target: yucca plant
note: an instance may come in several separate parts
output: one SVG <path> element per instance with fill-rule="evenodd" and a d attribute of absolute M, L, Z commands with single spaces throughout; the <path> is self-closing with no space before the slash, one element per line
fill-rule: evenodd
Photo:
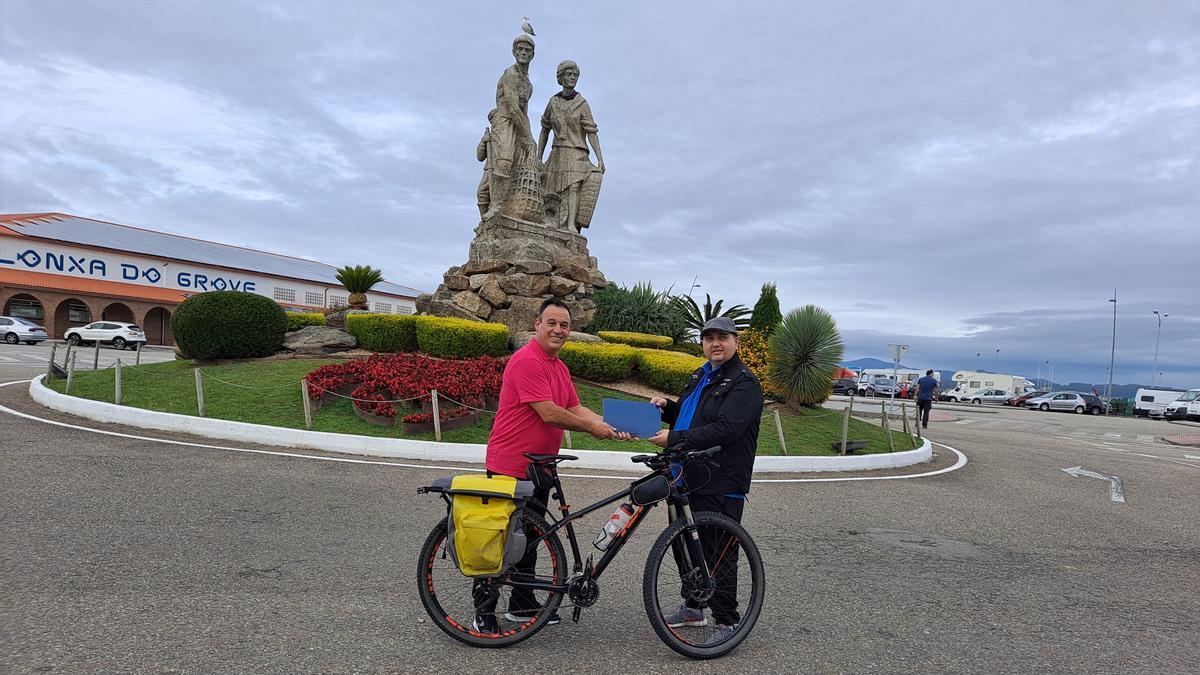
<path fill-rule="evenodd" d="M 770 353 L 768 357 L 768 378 L 772 387 L 787 393 L 791 401 L 804 406 L 815 407 L 828 398 L 834 373 L 843 357 L 844 347 L 834 319 L 824 310 L 812 304 L 790 311 L 776 329 L 770 340 Z"/>
<path fill-rule="evenodd" d="M 690 329 L 698 333 L 706 322 L 714 318 L 723 316 L 731 319 L 739 330 L 743 330 L 749 326 L 749 316 L 751 311 L 743 305 L 734 305 L 722 311 L 724 300 L 718 299 L 715 304 L 706 292 L 704 308 L 700 307 L 696 301 L 686 294 L 671 297 L 671 303 L 683 317 Z"/>
<path fill-rule="evenodd" d="M 347 301 L 351 309 L 367 309 L 367 298 L 365 294 L 376 284 L 383 280 L 382 271 L 367 265 L 340 267 L 336 273 L 336 279 L 345 287 L 349 294 Z"/>

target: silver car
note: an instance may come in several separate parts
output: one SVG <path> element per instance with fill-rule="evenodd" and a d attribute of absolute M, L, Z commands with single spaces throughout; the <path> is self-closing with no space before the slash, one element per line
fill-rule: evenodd
<path fill-rule="evenodd" d="M 985 404 L 990 404 L 1003 405 L 1012 395 L 1004 389 L 981 389 L 963 398 L 963 402 L 968 402 L 976 405 Z"/>
<path fill-rule="evenodd" d="M 45 328 L 27 319 L 9 316 L 0 316 L 0 333 L 8 344 L 18 344 L 23 341 L 30 346 L 49 339 Z"/>
<path fill-rule="evenodd" d="M 1055 392 L 1046 395 L 1028 400 L 1025 404 L 1027 408 L 1044 411 L 1065 411 L 1081 413 L 1089 410 L 1090 405 L 1083 395 L 1075 392 Z"/>
<path fill-rule="evenodd" d="M 871 382 L 867 383 L 861 393 L 865 396 L 871 396 L 890 397 L 894 394 L 898 394 L 899 392 L 896 382 L 888 378 L 874 378 Z"/>

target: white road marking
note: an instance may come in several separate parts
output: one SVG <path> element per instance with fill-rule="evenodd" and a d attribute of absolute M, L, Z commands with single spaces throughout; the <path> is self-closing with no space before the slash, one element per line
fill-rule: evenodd
<path fill-rule="evenodd" d="M 1110 485 L 1110 500 L 1114 502 L 1125 503 L 1122 484 L 1118 477 L 1082 469 L 1083 468 L 1079 466 L 1061 470 L 1074 477 L 1086 476 L 1109 481 Z"/>
<path fill-rule="evenodd" d="M 970 424 L 981 421 L 975 418 L 964 418 L 955 422 L 955 424 L 959 424 L 964 425 Z"/>
<path fill-rule="evenodd" d="M 1075 430 L 1068 433 L 1073 436 L 1086 436 L 1089 432 L 1086 430 Z"/>
<path fill-rule="evenodd" d="M 1123 434 L 1110 432 L 1108 433 L 1104 433 L 1104 437 L 1109 438 L 1121 438 Z"/>
<path fill-rule="evenodd" d="M 405 468 L 485 472 L 484 468 L 418 464 L 334 457 L 206 444 L 144 436 L 93 428 L 39 417 L 0 405 L 0 412 L 56 426 L 110 436 L 157 442 L 172 445 L 320 461 L 391 466 Z M 829 478 L 759 479 L 752 479 L 752 483 L 851 482 L 864 481 L 909 479 L 934 476 L 951 472 L 961 468 L 967 464 L 967 456 L 956 449 L 941 443 L 933 443 L 952 451 L 958 458 L 955 464 L 950 467 L 919 474 L 888 476 L 872 476 Z M 631 481 L 643 476 L 616 475 L 612 476 L 560 473 L 564 477 Z M 28 384 L 30 380 L 17 381 L 0 383 L 0 388 L 20 384 Z"/>
<path fill-rule="evenodd" d="M 1146 441 L 1153 442 L 1156 436 L 1151 435 L 1137 435 L 1136 440 L 1141 441 Z"/>

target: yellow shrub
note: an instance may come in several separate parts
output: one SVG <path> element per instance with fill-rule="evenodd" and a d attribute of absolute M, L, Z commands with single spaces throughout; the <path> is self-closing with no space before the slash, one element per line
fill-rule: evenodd
<path fill-rule="evenodd" d="M 768 368 L 768 359 L 770 351 L 768 335 L 759 329 L 747 329 L 738 334 L 739 339 L 738 356 L 747 367 L 760 381 L 765 396 L 778 400 L 786 400 L 786 394 L 770 385 L 767 378 Z"/>
<path fill-rule="evenodd" d="M 670 337 L 636 332 L 612 331 L 599 331 L 596 335 L 607 342 L 625 344 L 637 347 L 664 349 L 671 347 L 673 341 Z"/>
<path fill-rule="evenodd" d="M 636 361 L 639 382 L 647 386 L 671 394 L 679 393 L 689 380 L 692 373 L 704 364 L 705 359 L 680 353 L 653 349 L 640 348 L 636 350 Z"/>
<path fill-rule="evenodd" d="M 565 342 L 559 352 L 559 358 L 566 364 L 572 375 L 597 382 L 610 382 L 622 380 L 628 377 L 633 366 L 636 356 L 636 350 L 632 347 L 622 344 L 608 344 Z"/>
<path fill-rule="evenodd" d="M 509 335 L 507 327 L 503 324 L 479 322 L 450 317 L 418 316 L 416 324 L 416 335 L 419 351 L 429 355 L 444 358 L 471 358 L 481 356 L 500 356 L 508 354 L 508 345 Z"/>

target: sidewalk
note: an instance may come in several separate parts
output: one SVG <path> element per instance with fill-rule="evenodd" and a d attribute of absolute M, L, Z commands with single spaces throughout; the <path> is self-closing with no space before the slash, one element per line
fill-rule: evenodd
<path fill-rule="evenodd" d="M 1162 440 L 1168 443 L 1176 445 L 1194 447 L 1200 447 L 1200 432 L 1190 432 L 1175 436 L 1162 436 Z"/>

